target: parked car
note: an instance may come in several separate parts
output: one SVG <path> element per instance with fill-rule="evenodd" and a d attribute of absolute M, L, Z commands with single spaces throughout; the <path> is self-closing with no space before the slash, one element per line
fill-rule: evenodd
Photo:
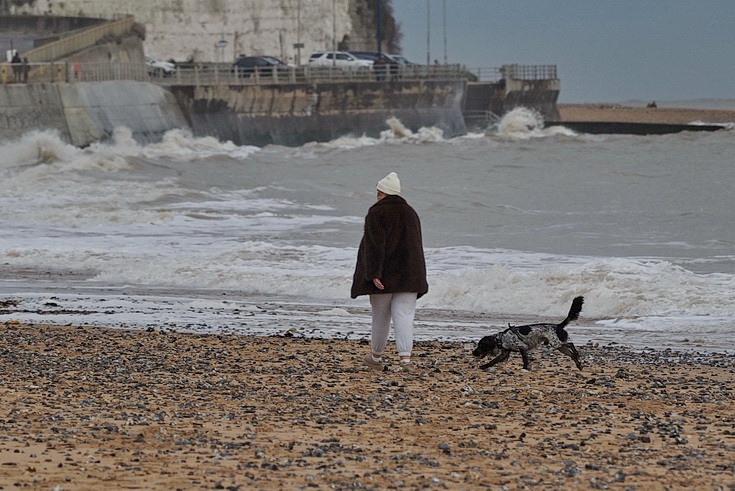
<path fill-rule="evenodd" d="M 353 55 L 358 58 L 373 61 L 374 63 L 393 64 L 399 64 L 392 56 L 385 53 L 380 52 L 360 51 L 350 51 L 349 53 Z"/>
<path fill-rule="evenodd" d="M 380 52 L 356 51 L 350 51 L 351 54 L 361 59 L 373 61 L 373 70 L 375 71 L 377 79 L 380 80 L 386 79 L 389 73 L 392 79 L 398 76 L 399 68 L 401 64 L 390 55 Z"/>
<path fill-rule="evenodd" d="M 326 66 L 324 67 L 335 66 L 347 69 L 367 69 L 373 66 L 373 61 L 370 60 L 360 59 L 348 52 L 338 51 L 334 52 L 328 51 L 326 52 L 316 52 L 311 55 L 308 62 L 310 66 Z"/>
<path fill-rule="evenodd" d="M 408 59 L 401 55 L 391 54 L 387 56 L 389 56 L 400 64 L 403 65 L 415 65 L 415 63 L 410 62 Z"/>
<path fill-rule="evenodd" d="M 257 72 L 258 76 L 265 77 L 269 77 L 273 76 L 274 70 L 285 73 L 292 69 L 288 64 L 272 56 L 242 56 L 236 60 L 233 66 L 233 72 L 237 72 L 238 76 L 248 77 L 252 76 Z"/>
<path fill-rule="evenodd" d="M 155 77 L 168 76 L 172 75 L 176 70 L 176 65 L 170 62 L 164 61 L 150 55 L 145 55 L 145 61 L 148 68 L 148 74 Z"/>

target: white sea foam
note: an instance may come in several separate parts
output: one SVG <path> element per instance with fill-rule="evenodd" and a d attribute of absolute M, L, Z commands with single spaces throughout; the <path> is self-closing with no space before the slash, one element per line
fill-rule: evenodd
<path fill-rule="evenodd" d="M 262 150 L 254 146 L 239 146 L 229 142 L 221 142 L 211 137 L 194 137 L 189 130 L 174 129 L 166 132 L 161 142 L 142 145 L 133 139 L 131 130 L 125 127 L 117 127 L 110 142 L 93 143 L 87 149 L 80 149 L 64 142 L 56 131 L 49 130 L 29 132 L 16 140 L 3 142 L 0 146 L 0 151 L 3 156 L 0 160 L 0 170 L 31 164 L 49 164 L 60 171 L 77 170 L 92 170 L 117 171 L 129 167 L 128 157 L 161 158 L 183 160 L 200 159 L 218 155 L 226 155 L 238 159 L 244 159 Z"/>
<path fill-rule="evenodd" d="M 735 129 L 735 122 L 716 123 L 708 122 L 704 122 L 699 120 L 695 120 L 686 124 L 698 126 L 722 126 L 726 130 L 731 130 Z"/>
<path fill-rule="evenodd" d="M 0 171 L 6 171 L 20 165 L 41 164 L 58 160 L 69 161 L 81 155 L 83 151 L 66 143 L 61 140 L 58 132 L 49 130 L 35 131 L 27 133 L 17 140 L 3 142 L 0 146 Z"/>
<path fill-rule="evenodd" d="M 559 135 L 570 136 L 576 136 L 575 132 L 562 126 L 553 126 L 545 129 L 543 116 L 536 110 L 520 106 L 515 108 L 504 115 L 501 119 L 487 134 L 507 139 L 520 140 L 524 140 L 536 138 L 546 138 Z"/>
<path fill-rule="evenodd" d="M 529 315 L 547 313 L 562 299 L 570 299 L 579 294 L 585 295 L 589 305 L 588 315 L 595 317 L 629 317 L 679 315 L 726 316 L 735 314 L 735 303 L 729 293 L 734 283 L 732 276 L 725 279 L 693 274 L 667 262 L 646 262 L 623 259 L 599 259 L 583 264 L 567 263 L 554 268 L 519 269 L 513 265 L 497 265 L 488 269 L 472 268 L 437 275 L 427 299 L 432 306 L 439 308 L 449 307 L 473 311 L 512 312 Z"/>
<path fill-rule="evenodd" d="M 390 143 L 426 143 L 444 141 L 443 132 L 440 128 L 434 127 L 422 127 L 416 133 L 407 128 L 397 117 L 390 117 L 386 122 L 388 129 L 382 131 L 377 139 L 365 136 L 358 137 L 348 136 L 341 137 L 321 145 L 331 148 L 351 149 Z"/>
<path fill-rule="evenodd" d="M 483 312 L 502 312 L 520 315 L 550 315 L 558 310 L 558 305 L 582 293 L 588 300 L 587 316 L 598 318 L 626 318 L 680 316 L 735 316 L 735 300 L 731 294 L 735 281 L 730 275 L 697 275 L 666 261 L 648 261 L 628 259 L 565 257 L 492 250 L 475 250 L 471 255 L 448 248 L 427 250 L 431 290 L 421 302 L 428 307 Z M 172 236 L 142 237 L 137 244 L 116 245 L 116 240 L 99 241 L 96 248 L 84 247 L 85 240 L 40 248 L 6 250 L 6 263 L 16 268 L 40 268 L 54 270 L 63 264 L 73 265 L 76 269 L 95 272 L 94 281 L 111 284 L 132 284 L 189 288 L 221 288 L 239 290 L 249 294 L 291 295 L 307 298 L 345 299 L 348 294 L 356 249 L 310 246 L 291 247 L 256 241 L 239 242 L 229 239 L 218 241 L 204 235 L 174 242 Z"/>
<path fill-rule="evenodd" d="M 189 131 L 177 129 L 166 132 L 161 143 L 150 144 L 145 147 L 143 155 L 152 158 L 161 157 L 190 160 L 207 158 L 218 155 L 227 155 L 236 159 L 244 159 L 260 151 L 259 147 L 246 145 L 241 147 L 229 141 L 222 142 L 212 137 L 193 137 Z"/>
<path fill-rule="evenodd" d="M 395 117 L 391 117 L 386 122 L 391 129 L 381 132 L 381 137 L 386 140 L 395 139 L 406 142 L 407 141 L 420 143 L 431 142 L 437 142 L 443 140 L 443 133 L 441 129 L 434 127 L 422 127 L 415 133 L 405 127 L 401 121 Z"/>
<path fill-rule="evenodd" d="M 99 285 L 117 285 L 123 292 L 131 285 L 148 285 L 152 292 L 144 296 L 115 295 L 115 288 L 106 287 L 103 297 L 85 298 L 83 294 L 54 293 L 54 303 L 62 303 L 64 309 L 86 314 L 35 314 L 33 310 L 48 311 L 48 297 L 22 296 L 27 314 L 15 314 L 12 318 L 33 322 L 76 323 L 216 332 L 271 333 L 287 329 L 303 330 L 314 325 L 316 335 L 344 335 L 358 328 L 366 333 L 370 322 L 367 313 L 356 316 L 347 309 L 368 307 L 366 298 L 348 299 L 354 250 L 311 248 L 283 248 L 264 243 L 218 244 L 219 253 L 195 257 L 183 250 L 169 248 L 156 254 L 111 254 L 105 251 L 61 251 L 56 255 L 27 251 L 8 257 L 13 267 L 58 267 L 59 262 L 101 270 L 86 289 Z M 569 265 L 556 268 L 528 268 L 534 260 L 549 259 L 525 257 L 508 264 L 429 272 L 430 292 L 419 301 L 418 337 L 455 339 L 480 336 L 507 323 L 558 320 L 564 316 L 573 297 L 582 294 L 586 299 L 582 319 L 572 327 L 573 337 L 624 344 L 687 347 L 688 341 L 708 340 L 709 349 L 729 349 L 721 342 L 733 333 L 735 308 L 730 294 L 734 283 L 691 274 L 667 263 L 597 260 L 584 264 L 572 257 Z M 289 299 L 300 304 L 332 303 L 332 308 L 318 308 L 310 313 L 297 306 L 285 307 L 266 313 L 255 298 Z M 157 298 L 156 289 L 193 293 L 196 298 Z M 432 318 L 431 310 L 457 313 L 449 317 Z M 235 291 L 226 297 L 208 298 L 222 291 Z M 497 259 L 510 257 L 500 250 Z M 431 250 L 433 258 L 444 252 Z M 472 319 L 462 312 L 476 312 Z"/>

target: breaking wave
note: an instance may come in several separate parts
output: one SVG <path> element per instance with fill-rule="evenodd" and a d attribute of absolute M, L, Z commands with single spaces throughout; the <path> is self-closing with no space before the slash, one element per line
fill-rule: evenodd
<path fill-rule="evenodd" d="M 67 170 L 90 170 L 115 171 L 129 167 L 129 158 L 146 158 L 171 159 L 191 161 L 212 156 L 227 155 L 237 159 L 243 159 L 261 149 L 254 146 L 238 146 L 231 142 L 221 142 L 212 137 L 194 137 L 189 130 L 176 129 L 167 131 L 160 142 L 145 144 L 141 144 L 134 140 L 131 130 L 125 127 L 118 127 L 113 133 L 111 141 L 94 143 L 86 148 L 78 148 L 64 141 L 56 130 L 31 131 L 18 139 L 0 143 L 0 154 L 4 155 L 0 163 L 0 171 L 31 165 L 47 164 Z"/>
<path fill-rule="evenodd" d="M 411 143 L 415 144 L 439 142 L 444 140 L 442 129 L 435 127 L 422 127 L 418 131 L 414 132 L 408 128 L 396 117 L 392 117 L 385 121 L 388 128 L 381 132 L 379 137 L 375 138 L 363 135 L 359 137 L 349 136 L 341 137 L 326 143 L 320 144 L 325 147 L 332 148 L 352 149 L 361 147 L 378 145 L 388 143 Z"/>
<path fill-rule="evenodd" d="M 545 138 L 558 135 L 573 136 L 577 134 L 573 131 L 561 126 L 556 126 L 545 128 L 543 116 L 536 110 L 524 107 L 517 107 L 504 115 L 498 123 L 487 133 L 488 135 L 512 140 L 523 140 L 535 138 Z"/>

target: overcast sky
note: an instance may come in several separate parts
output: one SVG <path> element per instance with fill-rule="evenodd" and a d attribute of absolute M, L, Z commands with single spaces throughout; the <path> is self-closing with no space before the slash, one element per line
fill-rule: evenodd
<path fill-rule="evenodd" d="M 444 61 L 444 5 L 446 5 L 446 50 L 449 63 L 462 63 L 468 67 L 494 67 L 515 63 L 525 65 L 556 64 L 561 84 L 560 103 L 686 100 L 713 98 L 735 99 L 735 0 L 392 0 L 394 14 L 403 34 L 403 54 L 413 62 L 426 63 L 428 50 L 431 60 Z M 427 20 L 427 4 L 430 4 L 431 22 Z M 427 32 L 432 39 L 427 51 Z"/>

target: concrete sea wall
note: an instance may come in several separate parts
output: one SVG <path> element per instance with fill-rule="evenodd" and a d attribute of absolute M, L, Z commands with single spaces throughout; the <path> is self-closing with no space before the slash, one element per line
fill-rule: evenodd
<path fill-rule="evenodd" d="M 140 142 L 153 142 L 160 141 L 164 133 L 173 128 L 186 128 L 187 124 L 172 95 L 167 91 L 157 85 L 143 82 L 117 81 L 111 82 L 68 84 L 60 84 L 59 88 L 69 131 L 70 139 L 75 145 L 83 145 L 96 141 L 107 139 L 117 127 L 124 126 L 132 130 L 134 138 Z"/>
<path fill-rule="evenodd" d="M 119 126 L 129 127 L 135 140 L 143 143 L 159 141 L 165 132 L 174 128 L 188 127 L 187 122 L 171 93 L 154 84 L 129 81 L 109 81 L 111 82 L 79 83 L 16 84 L 0 85 L 0 140 L 15 139 L 32 130 L 44 130 L 49 129 L 57 131 L 64 140 L 81 147 L 108 139 Z"/>
<path fill-rule="evenodd" d="M 447 138 L 467 133 L 461 109 L 466 81 L 441 81 L 379 83 L 367 82 L 308 84 L 285 84 L 230 86 L 175 86 L 171 88 L 183 111 L 187 114 L 194 134 L 213 136 L 240 144 L 262 145 L 273 144 L 296 146 L 311 141 L 326 141 L 348 134 L 359 136 L 364 135 L 376 137 L 380 132 L 389 128 L 385 120 L 395 116 L 410 130 L 415 131 L 424 126 L 433 126 L 441 128 Z"/>
<path fill-rule="evenodd" d="M 54 129 L 65 140 L 79 147 L 109 139 L 117 127 L 124 126 L 131 130 L 134 138 L 141 143 L 160 141 L 166 131 L 176 128 L 190 128 L 196 136 L 211 136 L 238 144 L 263 146 L 269 144 L 296 146 L 312 141 L 328 141 L 347 134 L 375 136 L 390 127 L 386 122 L 391 116 L 399 119 L 408 129 L 415 131 L 422 127 L 440 127 L 448 138 L 466 133 L 462 107 L 466 81 L 371 82 L 251 85 L 194 85 L 163 87 L 145 82 L 125 81 L 0 85 L 0 140 L 14 139 L 32 130 Z"/>
<path fill-rule="evenodd" d="M 537 111 L 546 121 L 555 121 L 560 119 L 557 103 L 560 87 L 559 80 L 508 80 L 504 79 L 497 82 L 474 82 L 468 84 L 464 106 L 465 116 L 468 127 L 474 129 L 487 123 L 482 113 L 489 112 L 499 117 L 517 107 L 526 107 Z"/>
<path fill-rule="evenodd" d="M 499 109 L 499 114 L 503 114 L 518 106 L 530 107 L 534 108 L 543 116 L 545 120 L 557 120 L 560 118 L 557 106 L 557 101 L 560 90 L 560 83 L 558 79 L 550 80 L 525 80 L 509 79 L 505 80 L 504 97 L 501 98 L 503 104 Z"/>
<path fill-rule="evenodd" d="M 70 141 L 64 110 L 59 91 L 56 84 L 38 84 L 28 85 L 15 84 L 11 85 L 0 85 L 0 140 L 9 140 L 17 138 L 28 132 L 35 130 L 48 129 L 57 130 L 65 140 Z"/>

